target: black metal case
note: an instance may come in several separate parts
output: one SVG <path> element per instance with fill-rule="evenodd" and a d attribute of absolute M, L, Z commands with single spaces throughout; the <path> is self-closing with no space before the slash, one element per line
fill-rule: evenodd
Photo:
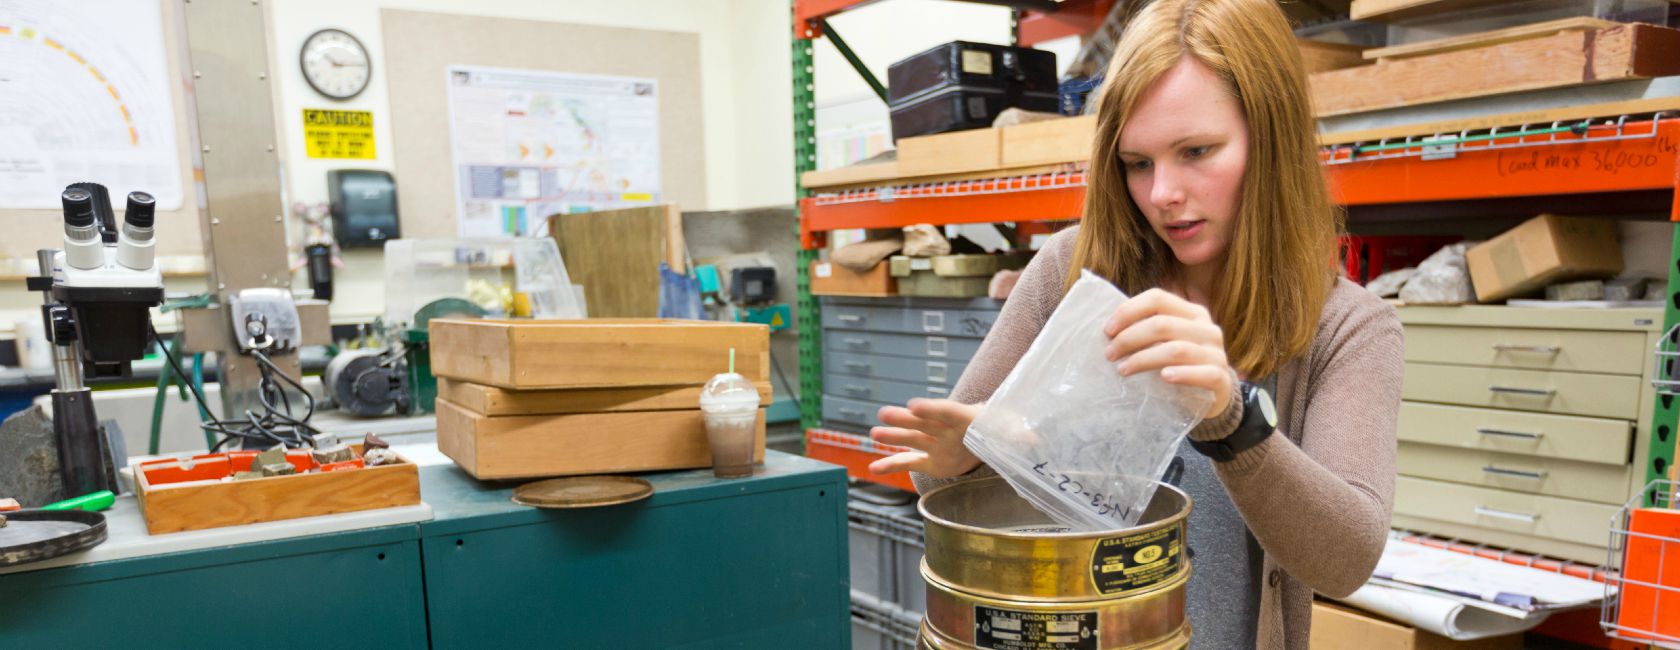
<path fill-rule="evenodd" d="M 1055 53 L 1036 49 L 957 41 L 933 48 L 893 64 L 888 70 L 888 98 L 894 139 L 989 126 L 999 112 L 1011 106 L 1034 111 L 1056 112 L 1059 108 Z"/>

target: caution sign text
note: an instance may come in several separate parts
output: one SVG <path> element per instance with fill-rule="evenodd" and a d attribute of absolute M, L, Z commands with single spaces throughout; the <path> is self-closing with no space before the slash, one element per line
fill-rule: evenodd
<path fill-rule="evenodd" d="M 376 155 L 372 113 L 368 111 L 357 111 L 318 109 L 303 109 L 304 139 L 308 158 L 374 159 Z"/>

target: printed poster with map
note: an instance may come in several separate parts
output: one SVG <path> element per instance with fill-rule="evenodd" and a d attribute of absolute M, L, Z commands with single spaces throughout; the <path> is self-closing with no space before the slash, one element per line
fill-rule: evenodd
<path fill-rule="evenodd" d="M 180 209 L 183 191 L 171 90 L 174 82 L 167 67 L 160 2 L 127 0 L 5 0 L 0 3 L 0 208 L 59 209 L 62 189 L 72 182 L 91 181 L 107 185 L 114 198 L 139 189 L 154 195 L 161 210 Z"/>
<path fill-rule="evenodd" d="M 449 66 L 447 73 L 453 161 L 459 209 L 460 237 L 533 236 L 546 234 L 548 215 L 655 204 L 660 201 L 657 83 L 648 79 L 467 66 Z"/>

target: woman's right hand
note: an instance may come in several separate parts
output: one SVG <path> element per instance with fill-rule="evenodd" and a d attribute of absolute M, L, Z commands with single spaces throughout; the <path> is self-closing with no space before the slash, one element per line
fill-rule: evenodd
<path fill-rule="evenodd" d="M 926 399 L 916 398 L 907 403 L 908 408 L 891 406 L 882 407 L 877 416 L 887 426 L 872 427 L 871 438 L 878 442 L 911 448 L 915 451 L 902 452 L 869 464 L 870 471 L 877 474 L 886 474 L 904 471 L 915 471 L 938 478 L 948 478 L 966 474 L 980 465 L 981 461 L 964 446 L 963 438 L 969 426 L 981 411 L 982 405 L 969 405 L 945 399 Z"/>

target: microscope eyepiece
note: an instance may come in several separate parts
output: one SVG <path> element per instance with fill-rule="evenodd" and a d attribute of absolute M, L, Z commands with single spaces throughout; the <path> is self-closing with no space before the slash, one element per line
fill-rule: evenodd
<path fill-rule="evenodd" d="M 61 195 L 64 219 L 67 226 L 81 228 L 89 227 L 95 225 L 95 216 L 92 194 L 85 189 L 77 188 L 68 188 Z"/>
<path fill-rule="evenodd" d="M 154 222 L 155 214 L 155 198 L 147 192 L 136 191 L 128 194 L 127 201 L 127 208 L 125 214 L 125 224 L 140 228 L 151 228 Z"/>

